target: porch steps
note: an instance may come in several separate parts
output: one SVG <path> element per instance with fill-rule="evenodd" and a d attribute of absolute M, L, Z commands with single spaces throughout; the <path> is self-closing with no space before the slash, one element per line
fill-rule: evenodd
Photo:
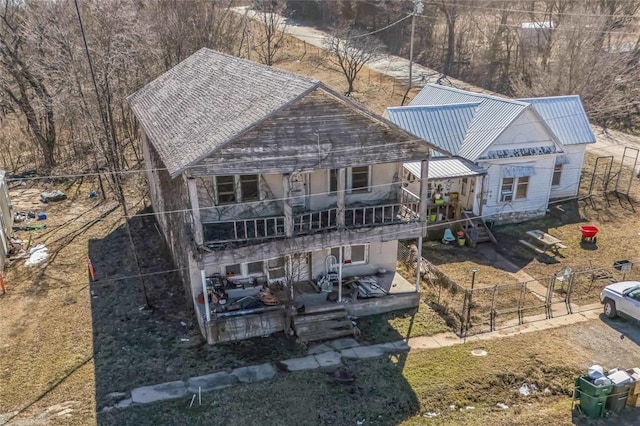
<path fill-rule="evenodd" d="M 353 323 L 348 317 L 346 310 L 343 306 L 325 306 L 321 307 L 314 307 L 311 312 L 307 311 L 303 314 L 293 317 L 293 327 L 299 339 L 306 342 L 324 340 L 353 335 Z"/>
<path fill-rule="evenodd" d="M 466 211 L 462 211 L 463 215 L 467 220 L 461 224 L 463 230 L 469 239 L 473 248 L 477 243 L 486 242 L 492 242 L 496 245 L 497 241 L 482 219 L 471 212 Z"/>

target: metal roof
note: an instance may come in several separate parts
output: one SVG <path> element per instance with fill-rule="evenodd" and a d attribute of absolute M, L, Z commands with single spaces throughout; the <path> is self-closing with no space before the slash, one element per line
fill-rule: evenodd
<path fill-rule="evenodd" d="M 457 153 L 467 133 L 467 129 L 472 120 L 479 103 L 468 103 L 456 105 L 430 106 L 387 107 L 388 119 L 395 124 L 418 137 L 430 142 L 454 154 Z"/>
<path fill-rule="evenodd" d="M 465 91 L 450 87 L 429 83 L 423 88 L 409 104 L 411 106 L 415 106 L 419 105 L 423 106 L 428 105 L 446 105 L 466 103 L 475 103 L 482 102 L 484 99 L 483 95 Z"/>
<path fill-rule="evenodd" d="M 434 111 L 424 118 L 425 122 L 418 125 L 418 117 L 413 118 L 413 123 L 407 122 L 403 124 L 395 123 L 403 127 L 415 134 L 409 127 L 435 127 L 439 130 L 433 134 L 429 141 L 438 145 L 448 144 L 452 153 L 474 161 L 481 155 L 512 121 L 516 118 L 527 108 L 528 104 L 520 101 L 488 95 L 469 92 L 454 88 L 435 84 L 427 84 L 413 100 L 408 108 L 420 105 L 449 110 L 455 106 L 460 107 L 474 105 L 473 109 L 466 109 L 473 114 L 469 122 L 467 116 L 461 123 L 456 123 L 457 116 L 449 114 L 439 114 Z M 454 144 L 450 139 L 438 140 L 435 136 L 454 134 L 463 140 L 456 139 Z M 459 131 L 464 128 L 464 135 Z"/>
<path fill-rule="evenodd" d="M 576 94 L 571 96 L 564 96 L 537 98 L 520 99 L 520 101 L 530 104 L 544 120 L 558 138 L 563 145 L 567 145 L 591 143 L 595 143 L 596 138 L 592 131 L 589 121 L 580 99 Z"/>
<path fill-rule="evenodd" d="M 487 173 L 485 169 L 474 164 L 462 158 L 448 158 L 438 157 L 432 159 L 429 163 L 428 179 L 433 179 L 458 178 L 463 177 L 483 175 Z M 404 167 L 415 176 L 421 177 L 421 162 L 410 162 L 404 163 Z"/>
<path fill-rule="evenodd" d="M 290 104 L 315 88 L 320 84 L 317 80 L 208 49 L 204 47 L 133 94 L 127 99 L 150 142 L 155 148 L 171 176 L 175 177 L 188 166 L 224 145 L 274 113 Z"/>

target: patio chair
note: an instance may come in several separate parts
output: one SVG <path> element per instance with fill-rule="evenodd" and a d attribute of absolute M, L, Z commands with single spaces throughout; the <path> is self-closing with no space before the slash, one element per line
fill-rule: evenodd
<path fill-rule="evenodd" d="M 450 228 L 446 228 L 448 229 L 445 229 L 444 235 L 441 241 L 442 241 L 443 244 L 448 244 L 456 241 L 456 237 L 453 234 Z"/>

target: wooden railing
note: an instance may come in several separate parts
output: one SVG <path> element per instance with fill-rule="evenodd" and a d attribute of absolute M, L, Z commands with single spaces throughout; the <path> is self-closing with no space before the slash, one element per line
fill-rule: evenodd
<path fill-rule="evenodd" d="M 261 218 L 228 220 L 224 221 L 212 221 L 203 223 L 204 239 L 208 244 L 245 244 L 249 241 L 257 242 L 269 239 L 283 238 L 287 235 L 285 215 Z M 351 229 L 355 228 L 413 222 L 418 221 L 417 206 L 415 199 L 409 202 L 367 206 L 352 206 L 344 208 L 344 226 Z M 293 216 L 293 235 L 299 236 L 338 229 L 339 212 L 337 206 L 332 208 L 311 212 L 300 213 Z"/>

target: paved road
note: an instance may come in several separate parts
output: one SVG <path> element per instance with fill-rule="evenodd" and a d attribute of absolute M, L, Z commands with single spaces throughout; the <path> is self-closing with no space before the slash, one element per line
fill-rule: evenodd
<path fill-rule="evenodd" d="M 606 156 L 613 155 L 618 161 L 622 160 L 625 147 L 640 149 L 640 137 L 610 130 L 606 134 L 602 134 L 600 127 L 592 126 L 597 138 L 596 144 L 587 145 L 587 151 L 597 155 Z M 384 54 L 374 61 L 368 63 L 367 67 L 375 71 L 397 79 L 404 82 L 408 82 L 409 60 L 395 55 Z M 290 35 L 320 48 L 324 48 L 323 41 L 328 35 L 326 32 L 313 27 L 304 25 L 290 18 L 283 18 L 283 22 L 286 22 L 286 31 Z M 413 85 L 419 87 L 423 86 L 428 83 L 435 83 L 441 75 L 439 71 L 414 63 L 413 68 Z M 492 94 L 495 93 L 457 79 L 448 77 L 445 83 L 449 83 L 454 87 L 479 93 Z M 256 18 L 259 12 L 253 11 L 247 11 L 248 7 L 238 7 L 232 9 L 240 14 L 248 13 L 249 17 Z M 634 160 L 628 156 L 636 156 L 636 150 L 627 150 L 627 159 L 624 164 L 634 165 Z M 640 153 L 637 164 L 640 165 Z"/>

